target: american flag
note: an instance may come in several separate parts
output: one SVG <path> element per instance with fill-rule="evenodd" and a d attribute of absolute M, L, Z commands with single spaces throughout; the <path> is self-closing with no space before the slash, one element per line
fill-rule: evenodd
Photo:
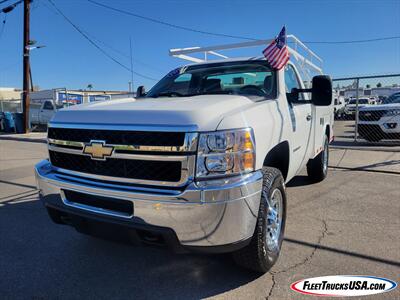
<path fill-rule="evenodd" d="M 286 44 L 286 31 L 285 26 L 284 26 L 279 34 L 268 46 L 268 47 L 263 50 L 263 54 L 267 60 L 273 68 L 279 70 L 283 67 L 285 66 L 289 59 L 289 53 L 288 48 Z"/>

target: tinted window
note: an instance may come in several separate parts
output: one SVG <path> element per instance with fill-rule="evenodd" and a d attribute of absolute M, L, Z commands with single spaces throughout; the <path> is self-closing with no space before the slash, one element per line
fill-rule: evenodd
<path fill-rule="evenodd" d="M 53 105 L 50 101 L 46 101 L 44 104 L 43 109 L 48 110 L 53 110 L 54 108 L 53 109 Z"/>
<path fill-rule="evenodd" d="M 369 104 L 369 100 L 367 99 L 359 99 L 358 103 L 361 104 Z M 349 104 L 356 104 L 357 99 L 356 101 L 356 99 L 351 99 L 353 100 L 350 100 Z"/>
<path fill-rule="evenodd" d="M 389 97 L 388 98 L 383 100 L 382 102 L 383 104 L 396 103 L 400 103 L 400 93 L 396 94 L 394 94 Z"/>

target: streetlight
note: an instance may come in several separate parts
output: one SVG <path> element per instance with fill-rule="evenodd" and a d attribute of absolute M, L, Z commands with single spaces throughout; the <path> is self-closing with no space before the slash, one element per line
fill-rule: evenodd
<path fill-rule="evenodd" d="M 43 45 L 34 46 L 35 43 L 36 45 L 36 41 L 34 40 L 30 40 L 29 43 L 29 45 L 25 47 L 28 53 L 23 55 L 25 56 L 29 56 L 29 52 L 36 49 L 40 49 L 45 47 L 47 46 Z M 31 91 L 33 91 L 33 84 L 31 68 L 29 65 L 29 73 L 30 83 Z"/>
<path fill-rule="evenodd" d="M 45 45 L 41 45 L 37 46 L 26 46 L 26 49 L 30 51 L 36 49 L 38 49 L 46 47 Z"/>

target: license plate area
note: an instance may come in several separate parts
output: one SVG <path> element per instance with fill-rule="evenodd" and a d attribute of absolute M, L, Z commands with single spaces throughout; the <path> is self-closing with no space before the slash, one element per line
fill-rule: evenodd
<path fill-rule="evenodd" d="M 132 201 L 113 198 L 83 193 L 75 191 L 67 190 L 62 190 L 61 193 L 62 199 L 65 205 L 66 205 L 96 213 L 127 218 L 132 218 L 134 210 L 134 206 Z"/>

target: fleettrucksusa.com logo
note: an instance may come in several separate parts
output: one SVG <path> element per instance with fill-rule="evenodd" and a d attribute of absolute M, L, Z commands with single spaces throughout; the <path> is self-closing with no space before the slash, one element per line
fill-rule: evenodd
<path fill-rule="evenodd" d="M 335 276 L 327 276 L 311 278 L 300 280 L 293 283 L 290 286 L 292 290 L 305 295 L 324 296 L 334 297 L 353 296 L 359 296 L 370 295 L 387 292 L 393 290 L 397 287 L 397 283 L 389 279 L 372 276 L 354 275 L 339 275 Z"/>

